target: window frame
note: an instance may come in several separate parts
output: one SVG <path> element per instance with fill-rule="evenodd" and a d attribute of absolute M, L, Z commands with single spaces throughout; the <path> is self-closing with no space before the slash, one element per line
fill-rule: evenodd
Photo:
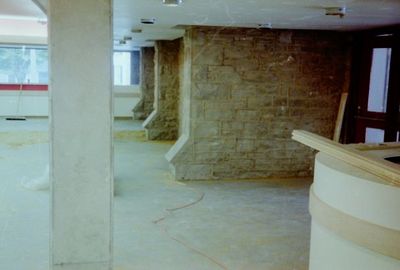
<path fill-rule="evenodd" d="M 141 86 L 141 57 L 140 50 L 115 50 L 112 52 L 126 52 L 130 53 L 131 57 L 131 64 L 130 85 L 117 85 L 113 84 L 114 87 L 122 87 Z M 4 83 L 0 82 L 0 91 L 48 91 L 49 87 L 49 84 L 37 83 Z M 32 48 L 39 49 L 48 50 L 48 45 L 26 44 L 18 44 L 0 43 L 0 48 L 21 48 L 24 46 L 30 49 Z M 138 83 L 133 83 L 133 75 L 134 71 L 133 64 L 133 55 L 135 51 L 138 55 L 138 63 L 136 63 L 137 73 L 138 79 Z M 113 67 L 113 75 L 114 73 L 114 65 Z"/>
<path fill-rule="evenodd" d="M 141 84 L 141 71 L 142 73 L 141 67 L 141 63 L 142 59 L 141 58 L 141 54 L 140 50 L 113 50 L 113 60 L 114 58 L 114 53 L 118 52 L 123 53 L 123 52 L 130 53 L 131 64 L 130 79 L 130 84 L 128 85 L 118 85 L 114 83 L 113 84 L 114 86 L 119 87 L 125 87 L 140 86 Z M 134 75 L 135 68 L 137 68 L 138 83 L 133 83 Z M 138 54 L 138 61 L 135 65 L 134 62 L 134 52 L 137 52 Z M 113 63 L 113 77 L 115 73 L 114 68 L 114 60 Z"/>
<path fill-rule="evenodd" d="M 370 31 L 366 31 L 358 33 L 354 48 L 354 52 L 350 98 L 350 104 L 348 110 L 348 119 L 346 127 L 346 134 L 344 135 L 345 143 L 365 143 L 365 133 L 367 127 L 381 129 L 385 130 L 385 142 L 390 141 L 396 141 L 397 133 L 400 129 L 400 75 L 400 44 L 400 28 L 391 28 L 389 29 L 381 29 Z M 368 105 L 370 77 L 373 53 L 373 48 L 392 48 L 391 62 L 390 65 L 386 113 L 368 111 Z"/>
<path fill-rule="evenodd" d="M 0 91 L 48 91 L 48 82 L 47 84 L 39 83 L 4 83 L 0 82 Z M 4 43 L 0 43 L 0 48 L 19 48 L 26 47 L 29 49 L 37 49 L 44 50 L 48 51 L 48 46 L 46 45 L 30 44 L 23 44 L 15 43 L 17 44 Z"/>

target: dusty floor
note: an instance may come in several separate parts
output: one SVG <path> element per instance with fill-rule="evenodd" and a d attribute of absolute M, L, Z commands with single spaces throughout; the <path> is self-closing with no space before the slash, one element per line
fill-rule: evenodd
<path fill-rule="evenodd" d="M 174 181 L 169 174 L 168 165 L 163 156 L 171 146 L 171 142 L 145 142 L 140 123 L 131 121 L 115 121 L 115 164 L 114 259 L 115 270 L 188 269 L 224 269 L 307 270 L 308 258 L 310 218 L 307 211 L 309 180 L 188 182 L 183 183 Z M 48 163 L 47 121 L 42 119 L 30 119 L 25 122 L 10 122 L 0 118 L 0 269 L 15 270 L 48 270 L 49 192 L 27 190 L 21 185 L 21 181 L 40 176 Z"/>

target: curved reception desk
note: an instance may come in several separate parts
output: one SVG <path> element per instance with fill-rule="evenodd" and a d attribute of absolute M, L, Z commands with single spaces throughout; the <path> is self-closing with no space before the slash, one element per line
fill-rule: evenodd
<path fill-rule="evenodd" d="M 312 218 L 310 257 L 310 270 L 400 270 L 400 186 L 391 184 L 382 180 L 379 176 L 320 151 L 316 157 L 315 163 L 314 182 L 310 191 L 310 211 Z M 376 157 L 385 155 L 385 151 L 377 151 Z M 374 155 L 372 151 L 366 155 Z"/>

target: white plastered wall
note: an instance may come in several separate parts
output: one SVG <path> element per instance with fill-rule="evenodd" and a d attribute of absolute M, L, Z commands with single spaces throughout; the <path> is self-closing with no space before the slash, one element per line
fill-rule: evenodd
<path fill-rule="evenodd" d="M 22 91 L 21 93 L 18 91 L 7 90 L 5 91 L 0 91 L 0 117 L 15 116 L 38 117 L 48 117 L 48 91 Z M 114 86 L 114 117 L 132 117 L 132 110 L 139 100 L 140 98 L 139 86 L 137 85 L 125 87 L 119 86 Z"/>

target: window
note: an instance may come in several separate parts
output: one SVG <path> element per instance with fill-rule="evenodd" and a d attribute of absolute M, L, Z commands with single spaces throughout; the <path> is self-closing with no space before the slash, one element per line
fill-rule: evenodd
<path fill-rule="evenodd" d="M 113 56 L 114 72 L 114 85 L 120 85 L 124 86 L 131 85 L 136 85 L 140 83 L 139 75 L 140 73 L 140 55 L 139 51 L 123 52 L 114 52 Z"/>
<path fill-rule="evenodd" d="M 114 66 L 114 84 L 117 85 L 130 85 L 131 81 L 131 56 L 130 52 L 114 52 L 113 60 Z"/>
<path fill-rule="evenodd" d="M 368 111 L 373 112 L 385 113 L 386 111 L 388 91 L 389 79 L 390 68 L 391 52 L 391 48 L 373 48 L 372 62 L 370 76 L 369 92 L 368 105 Z"/>
<path fill-rule="evenodd" d="M 0 84 L 48 84 L 49 77 L 48 70 L 48 51 L 46 47 L 42 46 L 14 45 L 4 45 L 0 47 Z M 130 51 L 128 52 L 114 52 L 113 58 L 114 64 L 114 85 L 136 85 L 140 83 L 140 51 Z"/>
<path fill-rule="evenodd" d="M 365 139 L 365 143 L 383 143 L 384 141 L 385 130 L 381 129 L 367 127 L 366 130 Z"/>
<path fill-rule="evenodd" d="M 369 142 L 376 143 L 397 141 L 399 138 L 398 132 L 400 128 L 400 76 L 398 76 L 400 69 L 400 49 L 398 45 L 400 38 L 400 32 L 396 29 L 380 29 L 360 33 L 355 44 L 359 46 L 355 52 L 354 59 L 353 78 L 351 98 L 351 107 L 349 107 L 349 115 L 347 127 L 346 142 L 353 142 L 360 143 Z"/>
<path fill-rule="evenodd" d="M 0 83 L 5 84 L 48 84 L 48 55 L 47 48 L 43 47 L 25 46 L 0 46 Z"/>

